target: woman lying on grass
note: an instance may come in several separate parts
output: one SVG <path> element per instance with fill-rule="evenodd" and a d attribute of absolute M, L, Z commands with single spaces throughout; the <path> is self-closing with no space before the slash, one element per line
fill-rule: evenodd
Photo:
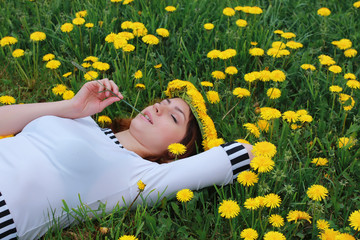
<path fill-rule="evenodd" d="M 0 135 L 16 134 L 16 136 L 0 140 L 0 239 L 35 239 L 41 237 L 55 221 L 62 227 L 68 226 L 74 220 L 62 209 L 64 200 L 70 209 L 76 209 L 81 205 L 80 201 L 92 209 L 98 209 L 99 203 L 105 203 L 109 213 L 117 205 L 129 205 L 138 193 L 137 181 L 141 180 L 146 186 L 143 194 L 148 204 L 155 204 L 159 195 L 168 196 L 182 189 L 198 190 L 207 186 L 229 184 L 236 178 L 238 173 L 248 169 L 252 157 L 251 150 L 252 146 L 236 142 L 232 142 L 211 148 L 211 145 L 219 145 L 215 129 L 213 123 L 204 110 L 204 101 L 201 95 L 191 83 L 179 80 L 175 80 L 169 83 L 167 95 L 173 97 L 147 107 L 142 111 L 146 116 L 139 114 L 132 120 L 128 129 L 118 132 L 100 128 L 90 116 L 100 112 L 106 107 L 123 98 L 115 83 L 107 79 L 85 83 L 73 99 L 55 102 L 15 105 L 0 107 L 1 122 L 0 127 Z M 181 143 L 188 148 L 184 158 L 175 162 L 168 150 L 168 146 L 173 143 Z M 207 151 L 197 154 L 196 150 L 202 144 Z M 116 97 L 106 90 L 112 90 Z M 141 204 L 142 200 L 137 200 L 136 204 Z"/>

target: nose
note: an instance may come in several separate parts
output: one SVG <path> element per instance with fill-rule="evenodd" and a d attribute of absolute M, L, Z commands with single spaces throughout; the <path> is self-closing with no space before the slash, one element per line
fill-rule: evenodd
<path fill-rule="evenodd" d="M 167 109 L 168 107 L 162 104 L 158 103 L 157 103 L 153 105 L 156 113 L 158 115 L 162 115 L 166 110 L 167 112 Z"/>

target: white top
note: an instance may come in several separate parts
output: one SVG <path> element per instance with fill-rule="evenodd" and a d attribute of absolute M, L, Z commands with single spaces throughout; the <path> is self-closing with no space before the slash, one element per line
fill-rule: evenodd
<path fill-rule="evenodd" d="M 145 199 L 148 195 L 147 203 L 152 204 L 159 200 L 157 195 L 168 196 L 184 188 L 195 190 L 214 185 L 221 185 L 231 183 L 239 171 L 248 170 L 250 161 L 245 148 L 239 143 L 229 143 L 188 158 L 166 164 L 159 164 L 142 159 L 139 155 L 125 149 L 117 140 L 111 131 L 101 129 L 91 117 L 72 120 L 53 116 L 45 116 L 34 120 L 25 127 L 21 133 L 13 137 L 0 140 L 0 190 L 14 220 L 17 229 L 17 233 L 20 239 L 34 239 L 42 236 L 55 221 L 62 226 L 68 226 L 72 221 L 62 209 L 64 200 L 68 207 L 76 209 L 81 205 L 80 201 L 96 211 L 100 202 L 106 204 L 106 208 L 109 212 L 118 204 L 122 206 L 130 204 L 138 193 L 137 181 L 142 180 L 146 185 L 143 195 Z M 141 197 L 136 203 L 142 203 Z"/>

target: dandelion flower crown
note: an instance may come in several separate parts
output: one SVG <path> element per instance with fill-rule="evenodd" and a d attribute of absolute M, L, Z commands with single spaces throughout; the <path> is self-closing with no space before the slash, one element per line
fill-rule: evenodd
<path fill-rule="evenodd" d="M 213 147 L 218 146 L 224 143 L 223 139 L 217 137 L 217 132 L 213 120 L 207 115 L 207 110 L 203 96 L 191 82 L 176 79 L 168 83 L 168 86 L 165 92 L 166 96 L 170 98 L 174 97 L 178 97 L 184 100 L 189 106 L 192 112 L 197 120 L 203 139 L 202 144 L 205 151 Z"/>

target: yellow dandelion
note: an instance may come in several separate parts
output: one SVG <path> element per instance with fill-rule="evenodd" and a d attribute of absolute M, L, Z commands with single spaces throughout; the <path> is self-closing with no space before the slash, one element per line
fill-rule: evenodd
<path fill-rule="evenodd" d="M 139 79 L 143 77 L 142 71 L 140 70 L 139 70 L 134 73 L 134 77 L 135 79 Z"/>
<path fill-rule="evenodd" d="M 328 228 L 326 229 L 322 232 L 320 233 L 319 238 L 322 240 L 335 240 L 339 239 L 337 238 L 340 233 L 341 232 Z"/>
<path fill-rule="evenodd" d="M 289 39 L 297 37 L 295 36 L 297 35 L 291 32 L 285 32 L 281 34 L 281 38 L 282 37 L 286 39 Z"/>
<path fill-rule="evenodd" d="M 286 46 L 289 48 L 294 49 L 298 49 L 303 47 L 303 44 L 298 42 L 292 41 L 290 41 L 286 43 Z"/>
<path fill-rule="evenodd" d="M 305 70 L 309 70 L 313 71 L 317 69 L 316 68 L 314 65 L 310 64 L 303 64 L 302 63 L 301 68 Z"/>
<path fill-rule="evenodd" d="M 261 119 L 259 119 L 256 124 L 257 124 L 257 125 L 261 131 L 266 132 L 268 132 L 269 128 L 269 124 L 270 125 L 268 121 Z"/>
<path fill-rule="evenodd" d="M 307 122 L 308 123 L 312 122 L 313 121 L 313 117 L 311 115 L 305 114 L 307 115 L 300 115 L 298 120 L 303 123 Z"/>
<path fill-rule="evenodd" d="M 56 85 L 53 89 L 52 87 L 52 92 L 56 95 L 63 95 L 63 94 L 67 89 L 67 87 L 66 86 L 62 84 L 60 84 Z"/>
<path fill-rule="evenodd" d="M 87 15 L 87 10 L 82 10 L 84 11 L 79 11 L 75 13 L 76 17 L 86 17 Z"/>
<path fill-rule="evenodd" d="M 329 67 L 328 70 L 336 74 L 341 72 L 342 70 L 343 69 L 339 66 L 337 65 L 333 65 Z"/>
<path fill-rule="evenodd" d="M 64 23 L 60 28 L 62 32 L 67 32 L 67 33 L 72 31 L 74 26 L 73 25 L 72 23 Z"/>
<path fill-rule="evenodd" d="M 92 66 L 93 68 L 98 70 L 101 71 L 107 71 L 110 67 L 111 66 L 107 63 L 104 63 L 99 61 L 92 64 Z"/>
<path fill-rule="evenodd" d="M 76 17 L 78 18 L 74 18 L 72 21 L 73 24 L 79 26 L 84 24 L 85 23 L 85 19 L 80 17 Z"/>
<path fill-rule="evenodd" d="M 326 158 L 313 158 L 311 162 L 312 163 L 316 165 L 317 166 L 326 166 L 328 163 L 328 159 Z"/>
<path fill-rule="evenodd" d="M 284 226 L 284 218 L 281 216 L 277 214 L 273 214 L 269 216 L 268 220 L 270 224 L 274 227 L 280 227 Z"/>
<path fill-rule="evenodd" d="M 83 66 L 81 67 L 88 68 L 92 66 L 93 65 L 87 62 L 86 62 L 81 64 Z"/>
<path fill-rule="evenodd" d="M 271 231 L 267 232 L 264 236 L 263 240 L 286 240 L 286 238 L 282 233 L 275 231 Z"/>
<path fill-rule="evenodd" d="M 15 58 L 18 58 L 22 56 L 24 56 L 24 50 L 22 49 L 16 49 L 12 52 L 12 56 Z"/>
<path fill-rule="evenodd" d="M 122 50 L 125 52 L 131 52 L 135 50 L 135 46 L 131 44 L 126 44 L 123 48 L 122 46 Z"/>
<path fill-rule="evenodd" d="M 283 71 L 279 70 L 275 70 L 271 72 L 269 76 L 272 81 L 277 82 L 281 82 L 285 81 L 286 77 L 285 73 Z"/>
<path fill-rule="evenodd" d="M 49 61 L 54 59 L 55 57 L 55 55 L 51 53 L 44 55 L 42 59 L 44 61 Z"/>
<path fill-rule="evenodd" d="M 31 33 L 30 35 L 30 39 L 33 41 L 42 41 L 46 39 L 46 34 L 43 32 L 36 31 L 36 32 Z"/>
<path fill-rule="evenodd" d="M 105 115 L 102 115 L 97 118 L 97 122 L 104 124 L 111 124 L 112 122 L 111 118 Z"/>
<path fill-rule="evenodd" d="M 169 6 L 165 7 L 165 10 L 168 12 L 172 12 L 176 11 L 176 8 L 173 6 Z"/>
<path fill-rule="evenodd" d="M 280 98 L 281 94 L 281 93 L 280 89 L 276 88 L 269 88 L 267 91 L 267 96 L 271 99 L 276 99 Z"/>
<path fill-rule="evenodd" d="M 127 29 L 131 29 L 132 27 L 133 22 L 131 21 L 125 21 L 121 23 L 121 28 L 125 30 Z"/>
<path fill-rule="evenodd" d="M 208 100 L 211 104 L 215 104 L 220 102 L 220 100 L 218 92 L 214 91 L 208 91 L 206 94 L 206 96 Z"/>
<path fill-rule="evenodd" d="M 121 236 L 118 240 L 138 240 L 138 238 L 137 238 L 133 235 L 125 235 Z"/>
<path fill-rule="evenodd" d="M 140 179 L 137 183 L 137 184 L 139 191 L 144 191 L 145 187 L 146 187 L 146 183 L 145 185 Z"/>
<path fill-rule="evenodd" d="M 141 83 L 137 83 L 135 86 L 135 88 L 140 89 L 138 90 L 142 90 L 146 89 L 146 86 L 145 85 Z"/>
<path fill-rule="evenodd" d="M 237 181 L 244 186 L 248 187 L 250 186 L 254 186 L 254 184 L 258 182 L 258 175 L 255 173 L 251 171 L 244 171 L 238 174 Z"/>
<path fill-rule="evenodd" d="M 84 61 L 85 62 L 90 61 L 94 63 L 95 62 L 99 61 L 99 59 L 97 57 L 93 56 L 89 56 L 85 58 Z"/>
<path fill-rule="evenodd" d="M 329 89 L 331 92 L 338 93 L 342 91 L 343 90 L 340 86 L 334 85 L 333 85 L 329 87 Z"/>
<path fill-rule="evenodd" d="M 271 158 L 264 156 L 255 156 L 250 163 L 251 168 L 258 171 L 259 173 L 270 172 L 273 168 L 275 164 L 273 160 Z"/>
<path fill-rule="evenodd" d="M 18 40 L 14 37 L 10 36 L 6 36 L 2 38 L 0 42 L 1 47 L 3 47 L 7 45 L 12 45 L 18 42 Z"/>
<path fill-rule="evenodd" d="M 352 212 L 350 216 L 349 215 L 349 220 L 350 224 L 349 225 L 357 231 L 359 231 L 360 229 L 360 210 L 355 210 L 357 211 Z"/>
<path fill-rule="evenodd" d="M 276 34 L 279 34 L 280 35 L 284 33 L 282 30 L 274 30 L 275 35 Z"/>
<path fill-rule="evenodd" d="M 336 236 L 336 240 L 356 240 L 355 237 L 354 238 L 351 234 L 347 233 L 340 233 Z"/>
<path fill-rule="evenodd" d="M 260 79 L 260 72 L 254 71 L 255 72 L 251 72 L 244 75 L 244 79 L 245 81 L 250 83 L 255 81 L 256 80 Z"/>
<path fill-rule="evenodd" d="M 351 80 L 356 80 L 356 78 L 355 74 L 351 73 L 348 73 L 344 74 L 344 79 Z"/>
<path fill-rule="evenodd" d="M 344 51 L 345 58 L 346 57 L 351 58 L 351 57 L 355 57 L 357 54 L 357 50 L 355 49 L 348 49 Z"/>
<path fill-rule="evenodd" d="M 223 200 L 220 204 L 218 211 L 222 217 L 229 219 L 236 217 L 239 213 L 240 212 L 240 208 L 236 201 L 230 200 Z"/>
<path fill-rule="evenodd" d="M 116 34 L 112 32 L 105 37 L 105 41 L 109 43 L 113 43 L 114 42 L 116 37 L 117 37 L 117 34 Z"/>
<path fill-rule="evenodd" d="M 360 8 L 360 1 L 358 1 L 354 3 L 353 6 L 357 8 Z"/>
<path fill-rule="evenodd" d="M 229 74 L 230 75 L 234 75 L 238 73 L 238 72 L 237 68 L 233 66 L 230 66 L 225 69 L 225 73 Z"/>
<path fill-rule="evenodd" d="M 56 60 L 51 60 L 47 62 L 46 67 L 47 68 L 52 69 L 56 69 L 60 67 L 61 63 L 60 61 Z"/>
<path fill-rule="evenodd" d="M 299 120 L 299 116 L 296 112 L 292 111 L 287 111 L 283 113 L 282 118 L 288 122 L 289 123 L 294 123 Z"/>
<path fill-rule="evenodd" d="M 330 226 L 329 222 L 323 219 L 320 219 L 316 221 L 316 227 L 320 230 L 324 230 L 329 228 Z"/>
<path fill-rule="evenodd" d="M 328 196 L 328 191 L 324 186 L 320 185 L 317 185 L 315 184 L 308 188 L 307 193 L 308 197 L 313 200 L 316 201 L 320 201 L 324 199 Z"/>
<path fill-rule="evenodd" d="M 360 82 L 356 80 L 348 80 L 346 84 L 349 88 L 356 89 L 360 89 Z"/>
<path fill-rule="evenodd" d="M 260 207 L 260 203 L 258 198 L 250 198 L 246 199 L 244 203 L 244 207 L 249 210 L 255 210 L 259 208 Z"/>
<path fill-rule="evenodd" d="M 252 153 L 256 156 L 263 156 L 271 158 L 275 156 L 276 152 L 277 152 L 276 147 L 275 145 L 271 143 L 266 141 L 261 141 L 263 142 L 259 142 L 255 143 L 252 149 Z"/>
<path fill-rule="evenodd" d="M 226 76 L 224 72 L 220 71 L 213 71 L 211 74 L 213 78 L 215 78 L 217 80 L 221 80 L 225 79 Z"/>
<path fill-rule="evenodd" d="M 227 7 L 223 9 L 223 14 L 227 16 L 234 16 L 235 14 L 235 10 L 233 8 Z"/>
<path fill-rule="evenodd" d="M 98 72 L 94 71 L 88 71 L 84 76 L 84 77 L 87 81 L 96 80 L 94 79 L 98 78 L 99 75 Z"/>
<path fill-rule="evenodd" d="M 240 143 L 251 144 L 250 142 L 244 139 L 236 139 L 235 141 Z"/>
<path fill-rule="evenodd" d="M 292 210 L 288 212 L 287 218 L 288 222 L 294 221 L 295 223 L 299 220 L 306 220 L 310 223 L 311 223 L 311 219 L 312 217 L 307 213 L 303 211 L 296 210 Z"/>
<path fill-rule="evenodd" d="M 9 105 L 14 104 L 16 103 L 16 99 L 14 97 L 6 95 L 2 96 L 0 96 L 0 103 Z"/>
<path fill-rule="evenodd" d="M 107 234 L 109 232 L 109 228 L 105 227 L 100 227 L 99 230 L 100 233 L 103 234 Z"/>
<path fill-rule="evenodd" d="M 149 34 L 147 36 L 146 34 L 143 38 L 142 36 L 142 41 L 146 43 L 147 44 L 152 45 L 156 45 L 159 43 L 159 39 L 156 36 Z"/>
<path fill-rule="evenodd" d="M 276 42 L 272 42 L 272 48 L 279 50 L 280 49 L 284 49 L 286 48 L 286 44 L 284 42 L 278 41 L 274 41 Z"/>
<path fill-rule="evenodd" d="M 207 57 L 211 59 L 215 59 L 218 58 L 221 52 L 221 51 L 214 49 L 215 50 L 210 50 L 212 51 L 208 52 Z"/>
<path fill-rule="evenodd" d="M 205 87 L 213 87 L 214 86 L 213 83 L 212 83 L 208 81 L 202 81 L 200 84 Z"/>
<path fill-rule="evenodd" d="M 235 22 L 238 27 L 246 27 L 248 23 L 247 22 L 247 21 L 243 19 L 239 19 Z"/>
<path fill-rule="evenodd" d="M 70 90 L 66 90 L 63 94 L 62 96 L 64 100 L 69 100 L 73 98 L 75 94 L 74 93 L 74 92 Z"/>
<path fill-rule="evenodd" d="M 249 50 L 249 54 L 253 56 L 263 56 L 264 54 L 264 50 L 261 48 L 250 48 Z"/>
<path fill-rule="evenodd" d="M 332 65 L 336 63 L 333 59 L 332 57 L 322 54 L 323 55 L 318 56 L 318 58 L 320 62 L 321 65 Z"/>
<path fill-rule="evenodd" d="M 247 132 L 248 131 L 252 134 L 257 138 L 261 137 L 260 136 L 260 132 L 258 128 L 255 124 L 250 123 L 246 123 L 242 125 L 246 128 Z"/>
<path fill-rule="evenodd" d="M 279 195 L 272 193 L 265 195 L 264 198 L 264 202 L 265 206 L 270 208 L 272 208 L 270 209 L 279 207 L 281 203 L 281 199 Z"/>
<path fill-rule="evenodd" d="M 214 24 L 210 23 L 206 23 L 205 25 L 204 23 L 204 28 L 207 30 L 212 30 L 214 28 Z"/>
<path fill-rule="evenodd" d="M 280 118 L 282 115 L 280 111 L 274 108 L 268 107 L 262 107 L 264 108 L 260 108 L 260 114 L 261 118 L 265 120 L 269 120 L 273 119 Z"/>
<path fill-rule="evenodd" d="M 243 240 L 256 240 L 258 238 L 258 234 L 257 231 L 251 228 L 247 228 L 243 230 L 241 230 L 240 237 L 245 239 Z"/>
<path fill-rule="evenodd" d="M 342 39 L 338 41 L 333 41 L 332 44 L 339 48 L 339 49 L 344 50 L 348 49 L 352 47 L 352 42 L 348 39 Z"/>
<path fill-rule="evenodd" d="M 67 77 L 69 77 L 72 73 L 73 72 L 68 72 L 62 75 L 62 76 L 66 78 Z"/>
<path fill-rule="evenodd" d="M 194 195 L 192 191 L 189 189 L 183 189 L 179 191 L 178 191 L 176 195 L 177 200 L 180 202 L 188 202 L 192 199 Z"/>
<path fill-rule="evenodd" d="M 317 10 L 317 14 L 321 16 L 329 16 L 331 13 L 330 9 L 326 8 L 327 7 L 323 7 Z"/>
<path fill-rule="evenodd" d="M 160 69 L 162 66 L 161 62 L 160 64 L 155 65 L 154 68 L 156 69 Z"/>
<path fill-rule="evenodd" d="M 156 32 L 159 36 L 164 37 L 169 37 L 169 31 L 167 29 L 163 28 L 159 28 L 155 30 L 157 31 Z"/>
<path fill-rule="evenodd" d="M 113 44 L 116 50 L 117 49 L 124 48 L 128 43 L 128 41 L 123 37 L 116 36 L 113 42 Z"/>
<path fill-rule="evenodd" d="M 187 151 L 186 146 L 182 145 L 184 144 L 178 143 L 173 143 L 168 146 L 168 151 L 174 155 L 179 156 L 177 155 L 182 155 Z"/>
<path fill-rule="evenodd" d="M 352 138 L 342 137 L 338 139 L 338 147 L 341 148 L 345 148 L 350 149 L 353 145 L 355 142 Z"/>
<path fill-rule="evenodd" d="M 85 27 L 89 28 L 89 29 L 94 27 L 94 24 L 92 23 L 87 23 L 86 22 Z"/>
<path fill-rule="evenodd" d="M 258 79 L 264 82 L 267 82 L 271 80 L 271 76 L 270 78 L 271 72 L 267 70 L 263 70 L 259 72 L 260 74 L 260 78 Z"/>

